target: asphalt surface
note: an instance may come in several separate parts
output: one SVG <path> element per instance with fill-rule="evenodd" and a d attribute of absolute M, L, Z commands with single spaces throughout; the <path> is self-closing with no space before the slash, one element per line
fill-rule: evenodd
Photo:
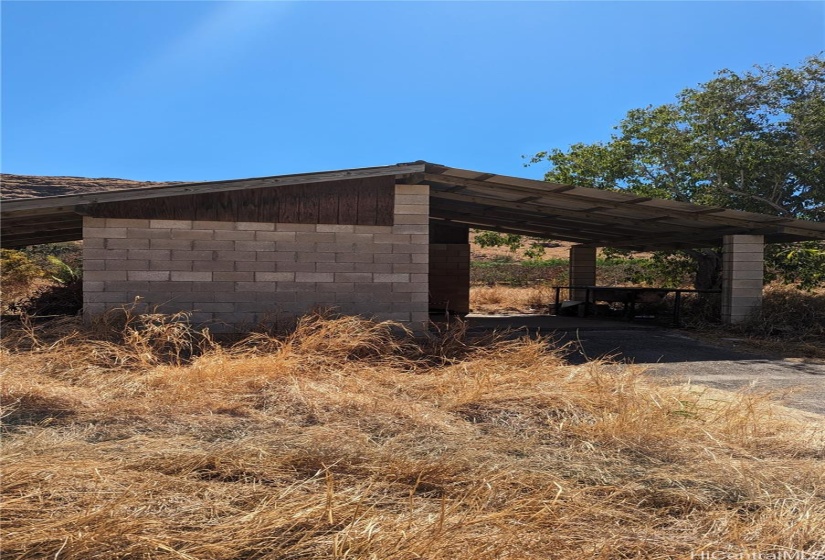
<path fill-rule="evenodd" d="M 486 330 L 492 325 L 499 329 L 506 325 L 514 329 L 524 325 L 532 333 L 538 332 L 550 336 L 558 346 L 572 341 L 567 359 L 575 364 L 598 358 L 606 358 L 614 362 L 646 365 L 646 374 L 670 379 L 674 382 L 689 382 L 729 391 L 744 390 L 767 391 L 780 396 L 784 405 L 815 413 L 825 414 L 825 364 L 810 363 L 800 359 L 780 359 L 724 346 L 718 346 L 692 338 L 682 331 L 621 323 L 571 323 L 566 325 L 553 321 L 542 323 L 540 319 L 531 319 L 528 324 L 518 317 L 510 317 L 509 321 L 467 317 L 471 330 Z M 728 345 L 735 345 L 735 341 L 728 341 Z"/>

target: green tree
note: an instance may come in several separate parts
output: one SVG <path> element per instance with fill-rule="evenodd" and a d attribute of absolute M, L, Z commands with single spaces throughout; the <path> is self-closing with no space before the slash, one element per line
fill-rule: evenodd
<path fill-rule="evenodd" d="M 820 55 L 809 58 L 798 68 L 757 67 L 741 74 L 722 69 L 711 81 L 681 92 L 673 104 L 630 110 L 607 142 L 571 145 L 567 150 L 554 149 L 534 155 L 531 164 L 549 162 L 551 167 L 544 177 L 547 181 L 612 190 L 628 190 L 642 195 L 825 222 L 825 59 Z M 825 259 L 825 243 L 812 243 L 802 251 L 788 247 L 769 250 L 768 269 L 776 272 L 795 271 L 786 278 L 808 287 L 825 283 L 819 264 Z M 719 287 L 719 249 L 689 250 L 688 254 L 698 265 L 696 284 L 699 288 Z"/>

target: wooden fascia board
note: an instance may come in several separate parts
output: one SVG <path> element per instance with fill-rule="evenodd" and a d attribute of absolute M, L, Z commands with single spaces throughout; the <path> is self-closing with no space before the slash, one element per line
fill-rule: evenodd
<path fill-rule="evenodd" d="M 818 230 L 781 225 L 776 229 L 776 233 L 803 238 L 805 238 L 800 240 L 816 240 L 825 239 L 825 224 L 817 224 L 822 226 L 823 230 Z"/>
<path fill-rule="evenodd" d="M 375 168 L 365 168 L 328 172 L 209 182 L 180 184 L 171 186 L 152 187 L 74 195 L 11 200 L 4 203 L 3 215 L 24 211 L 61 207 L 70 208 L 83 205 L 118 201 L 170 197 L 175 196 L 274 187 L 288 185 L 296 185 L 390 175 L 400 177 L 423 172 L 425 164 L 405 164 Z"/>
<path fill-rule="evenodd" d="M 39 235 L 31 235 L 27 234 L 21 235 L 0 235 L 0 245 L 4 248 L 10 248 L 23 247 L 31 245 L 71 241 L 78 241 L 82 239 L 82 228 L 71 228 L 73 229 L 57 230 Z"/>

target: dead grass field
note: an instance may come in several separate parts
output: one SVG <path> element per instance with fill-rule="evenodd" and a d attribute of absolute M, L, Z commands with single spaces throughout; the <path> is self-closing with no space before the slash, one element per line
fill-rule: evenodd
<path fill-rule="evenodd" d="M 530 339 L 466 343 L 460 325 L 425 342 L 400 335 L 395 327 L 354 318 L 306 318 L 290 336 L 255 335 L 234 345 L 219 345 L 188 329 L 180 317 L 133 318 L 116 337 L 83 330 L 73 319 L 43 329 L 5 330 L 2 381 L 3 426 L 2 558 L 153 558 L 186 559 L 341 558 L 407 559 L 578 558 L 686 558 L 703 553 L 825 553 L 825 447 L 822 422 L 790 416 L 768 398 L 657 385 L 640 371 L 597 362 L 568 367 L 546 341 Z"/>

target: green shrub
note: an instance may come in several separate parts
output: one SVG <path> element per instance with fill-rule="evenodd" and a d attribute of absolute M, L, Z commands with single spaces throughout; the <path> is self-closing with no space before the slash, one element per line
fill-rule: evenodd
<path fill-rule="evenodd" d="M 17 289 L 27 286 L 34 280 L 45 276 L 45 271 L 21 251 L 6 249 L 0 249 L 0 276 L 4 290 Z"/>

